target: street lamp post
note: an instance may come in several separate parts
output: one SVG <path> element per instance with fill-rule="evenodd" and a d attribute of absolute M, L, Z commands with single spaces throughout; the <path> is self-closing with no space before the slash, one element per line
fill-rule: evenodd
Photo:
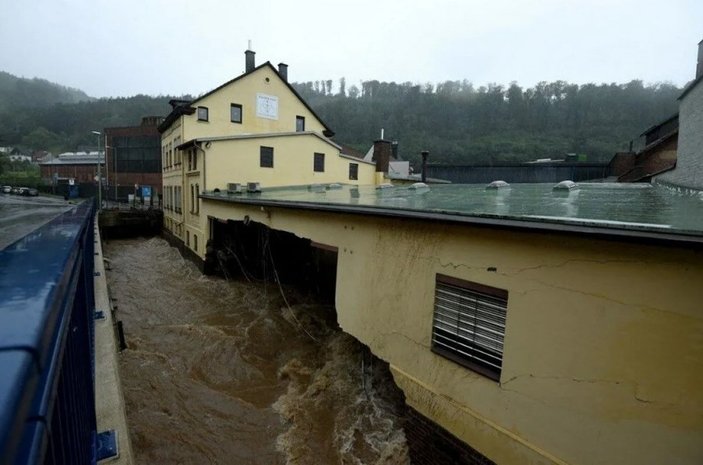
<path fill-rule="evenodd" d="M 101 211 L 102 207 L 102 183 L 101 174 L 100 151 L 100 147 L 101 135 L 102 135 L 100 131 L 90 131 L 94 134 L 98 136 L 98 161 L 97 165 L 98 189 L 98 211 Z"/>

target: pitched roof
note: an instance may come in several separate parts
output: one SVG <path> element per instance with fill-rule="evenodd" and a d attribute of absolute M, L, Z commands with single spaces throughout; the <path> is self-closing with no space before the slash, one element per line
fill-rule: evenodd
<path fill-rule="evenodd" d="M 674 119 L 678 119 L 679 115 L 679 113 L 678 112 L 659 122 L 652 125 L 643 131 L 644 132 L 640 134 L 640 136 L 644 136 L 650 133 L 669 122 L 673 121 Z"/>
<path fill-rule="evenodd" d="M 703 74 L 702 74 L 688 84 L 678 98 L 678 100 L 682 100 L 687 94 L 701 82 L 703 81 Z"/>
<path fill-rule="evenodd" d="M 192 114 L 195 110 L 192 105 L 225 87 L 247 76 L 252 74 L 265 67 L 269 67 L 275 74 L 301 102 L 324 127 L 323 135 L 327 137 L 331 137 L 335 134 L 308 104 L 289 82 L 281 77 L 277 69 L 272 65 L 269 60 L 251 70 L 226 82 L 221 85 L 191 101 L 188 106 L 184 105 L 176 106 L 159 127 L 159 132 L 163 133 L 177 118 L 184 114 Z"/>

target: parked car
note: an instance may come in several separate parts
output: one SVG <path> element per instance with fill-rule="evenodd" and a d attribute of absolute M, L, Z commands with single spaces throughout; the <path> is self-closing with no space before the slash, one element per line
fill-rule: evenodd
<path fill-rule="evenodd" d="M 6 194 L 10 194 L 12 190 L 12 186 L 2 186 L 2 193 Z"/>
<path fill-rule="evenodd" d="M 22 190 L 22 195 L 27 196 L 38 196 L 38 190 L 34 188 L 21 188 Z"/>
<path fill-rule="evenodd" d="M 18 187 L 13 187 L 11 190 L 11 194 L 13 194 L 18 195 L 20 192 L 20 188 Z"/>
<path fill-rule="evenodd" d="M 27 187 L 19 187 L 18 194 L 23 196 L 27 196 L 30 194 L 28 193 L 29 189 L 28 187 Z"/>

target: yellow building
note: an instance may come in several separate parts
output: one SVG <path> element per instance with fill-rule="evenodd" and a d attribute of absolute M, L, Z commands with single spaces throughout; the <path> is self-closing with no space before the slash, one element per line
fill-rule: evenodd
<path fill-rule="evenodd" d="M 703 203 L 696 197 L 685 197 L 660 186 L 592 184 L 570 191 L 553 191 L 551 185 L 525 184 L 491 190 L 482 186 L 446 185 L 417 188 L 345 187 L 320 193 L 299 188 L 275 189 L 244 197 L 206 191 L 202 196 L 212 218 L 213 238 L 227 238 L 255 257 L 242 267 L 249 269 L 270 257 L 281 275 L 287 258 L 323 251 L 335 266 L 335 305 L 340 326 L 389 363 L 396 383 L 404 392 L 411 417 L 405 429 L 412 458 L 419 463 L 660 465 L 696 465 L 703 462 Z M 260 252 L 255 239 L 263 233 L 272 239 L 285 236 L 287 241 Z"/>
<path fill-rule="evenodd" d="M 448 463 L 581 465 L 590 464 L 668 464 L 697 465 L 703 462 L 703 203 L 698 195 L 683 195 L 663 186 L 596 184 L 555 191 L 551 185 L 525 184 L 494 189 L 464 185 L 378 187 L 389 144 L 378 140 L 377 166 L 344 156 L 328 137 L 332 134 L 286 82 L 285 66 L 277 71 L 268 63 L 254 69 L 252 52 L 247 52 L 247 73 L 192 102 L 177 102 L 163 128 L 165 228 L 184 242 L 191 256 L 201 263 L 212 257 L 212 250 L 205 251 L 205 237 L 216 251 L 225 238 L 248 252 L 237 259 L 241 268 L 258 263 L 297 275 L 304 273 L 298 257 L 323 257 L 333 284 L 338 323 L 388 364 L 409 408 L 407 434 L 412 458 L 422 464 Z M 249 188 L 233 184 L 260 183 Z"/>
<path fill-rule="evenodd" d="M 207 234 L 207 214 L 198 196 L 203 190 L 256 189 L 283 186 L 316 184 L 320 183 L 375 184 L 375 164 L 344 155 L 339 146 L 329 139 L 334 134 L 306 103 L 287 81 L 287 65 L 281 63 L 277 69 L 267 62 L 255 68 L 253 50 L 245 53 L 246 72 L 192 101 L 171 100 L 173 110 L 159 127 L 162 138 L 164 228 L 198 256 L 203 256 Z"/>

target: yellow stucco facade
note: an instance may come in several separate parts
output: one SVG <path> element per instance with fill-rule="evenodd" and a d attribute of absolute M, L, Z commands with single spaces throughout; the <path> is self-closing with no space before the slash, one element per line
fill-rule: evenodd
<path fill-rule="evenodd" d="M 198 197 L 199 193 L 207 189 L 227 189 L 228 183 L 259 182 L 262 188 L 320 183 L 374 184 L 377 180 L 374 164 L 343 155 L 337 145 L 325 136 L 329 131 L 324 124 L 289 86 L 273 66 L 267 63 L 215 89 L 185 106 L 191 108 L 189 112 L 178 112 L 175 107 L 162 130 L 162 150 L 164 227 L 198 255 L 203 256 L 208 233 L 204 219 L 210 215 Z M 272 166 L 262 166 L 261 147 L 272 148 Z M 316 152 L 324 158 L 322 171 L 313 164 Z"/>
<path fill-rule="evenodd" d="M 252 206 L 204 199 L 210 217 L 240 221 L 247 215 L 252 220 L 338 249 L 336 304 L 340 326 L 372 349 L 375 354 L 389 362 L 396 382 L 405 393 L 408 404 L 499 464 L 703 464 L 703 286 L 703 253 L 671 245 L 638 244 L 559 233 L 516 231 L 416 220 Z M 508 291 L 503 367 L 499 381 L 494 381 L 431 351 L 435 277 L 439 273 Z"/>

